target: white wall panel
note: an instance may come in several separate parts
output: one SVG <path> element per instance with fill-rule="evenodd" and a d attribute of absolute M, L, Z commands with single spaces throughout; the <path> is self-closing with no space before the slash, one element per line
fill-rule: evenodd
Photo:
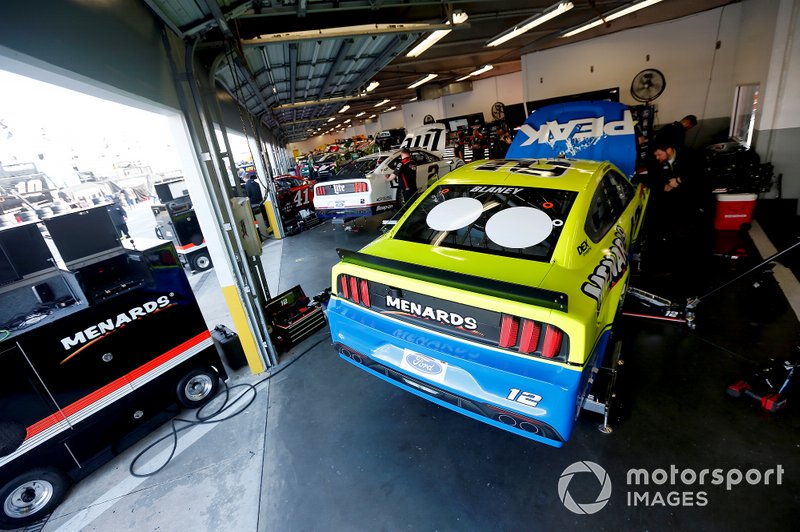
<path fill-rule="evenodd" d="M 662 123 L 672 122 L 690 113 L 702 118 L 729 117 L 732 104 L 732 79 L 738 41 L 738 27 L 741 5 L 735 4 L 673 21 L 629 30 L 582 42 L 525 55 L 522 61 L 526 101 L 542 99 L 614 87 L 620 87 L 621 102 L 632 104 L 638 103 L 630 95 L 630 84 L 636 73 L 647 68 L 659 69 L 665 76 L 667 85 L 665 92 L 655 102 L 658 108 L 657 122 Z M 718 38 L 721 44 L 720 49 L 715 48 Z"/>

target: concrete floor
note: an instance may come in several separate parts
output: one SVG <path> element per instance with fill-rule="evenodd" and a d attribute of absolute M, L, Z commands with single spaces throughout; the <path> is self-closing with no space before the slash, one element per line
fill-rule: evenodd
<path fill-rule="evenodd" d="M 555 450 L 459 415 L 404 392 L 343 362 L 333 351 L 324 330 L 282 358 L 281 371 L 268 381 L 243 369 L 234 373 L 228 385 L 255 384 L 258 396 L 240 415 L 218 424 L 195 426 L 181 433 L 175 457 L 160 473 L 142 480 L 127 473 L 131 460 L 143 447 L 171 429 L 166 425 L 74 487 L 43 530 L 212 530 L 216 531 L 395 530 L 710 529 L 794 529 L 800 500 L 800 396 L 780 415 L 768 415 L 751 402 L 729 400 L 724 387 L 747 375 L 771 357 L 786 358 L 794 354 L 799 322 L 774 283 L 765 282 L 757 289 L 745 281 L 701 303 L 697 331 L 661 322 L 625 319 L 623 331 L 625 418 L 609 436 L 598 431 L 599 417 L 583 414 L 565 448 Z M 309 295 L 329 286 L 336 247 L 358 249 L 376 233 L 350 233 L 326 223 L 302 234 L 265 246 L 265 267 L 273 294 L 300 283 Z M 736 475 L 732 470 L 783 468 L 782 485 L 748 485 L 746 481 L 728 490 L 722 485 L 627 485 L 627 472 L 633 468 L 670 470 L 672 464 L 680 470 L 723 469 L 723 475 Z M 566 467 L 578 461 L 592 461 L 606 469 L 613 488 L 608 505 L 593 515 L 576 515 L 565 508 L 559 497 L 559 480 Z M 210 325 L 227 320 L 212 274 L 192 278 Z M 580 503 L 595 501 L 601 486 L 592 474 L 580 473 L 568 485 L 569 494 Z M 712 280 L 728 279 L 753 258 L 716 262 Z M 162 464 L 170 448 L 166 442 L 146 456 L 138 469 L 151 470 Z M 665 496 L 664 504 L 632 506 L 633 493 L 655 500 Z M 671 492 L 679 492 L 684 504 L 670 506 Z"/>

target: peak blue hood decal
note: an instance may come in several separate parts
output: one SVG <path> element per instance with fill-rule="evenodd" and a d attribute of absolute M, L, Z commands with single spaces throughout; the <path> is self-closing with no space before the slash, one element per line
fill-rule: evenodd
<path fill-rule="evenodd" d="M 541 108 L 532 113 L 520 128 L 506 156 L 508 159 L 565 157 L 569 158 L 613 162 L 626 176 L 631 177 L 635 171 L 636 155 L 636 141 L 632 116 L 628 106 L 616 102 L 600 101 L 585 101 L 550 105 Z"/>

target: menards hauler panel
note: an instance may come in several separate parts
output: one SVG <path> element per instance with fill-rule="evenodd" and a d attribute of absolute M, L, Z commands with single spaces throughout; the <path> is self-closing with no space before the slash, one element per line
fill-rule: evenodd
<path fill-rule="evenodd" d="M 219 379 L 227 377 L 172 243 L 137 239 L 136 246 L 106 245 L 103 250 L 90 249 L 85 260 L 65 250 L 71 269 L 51 267 L 20 276 L 0 286 L 0 364 L 7 379 L 0 391 L 0 526 L 14 528 L 43 517 L 58 504 L 70 481 L 84 477 L 180 410 L 177 406 L 196 407 L 213 398 Z M 46 246 L 38 230 L 29 233 L 29 247 Z M 51 232 L 56 245 L 69 245 L 57 229 Z M 84 216 L 96 226 L 99 211 L 92 209 Z M 80 211 L 69 214 L 71 227 L 82 216 Z M 47 220 L 48 228 L 59 225 L 58 217 Z M 84 238 L 92 238 L 92 228 L 87 226 Z M 20 231 L 18 226 L 1 231 Z"/>

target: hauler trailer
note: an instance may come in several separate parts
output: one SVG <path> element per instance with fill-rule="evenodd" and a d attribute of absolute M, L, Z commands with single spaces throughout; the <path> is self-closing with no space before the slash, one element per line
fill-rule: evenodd
<path fill-rule="evenodd" d="M 44 517 L 58 505 L 70 483 L 83 478 L 185 407 L 198 407 L 209 401 L 227 376 L 172 243 L 153 239 L 121 244 L 104 205 L 43 220 L 60 258 L 54 258 L 37 223 L 22 224 L 0 230 L 0 364 L 4 381 L 0 389 L 0 528 L 16 528 Z"/>
<path fill-rule="evenodd" d="M 155 184 L 155 190 L 160 203 L 150 206 L 156 219 L 155 233 L 158 238 L 171 240 L 174 244 L 180 259 L 184 266 L 198 272 L 207 270 L 212 267 L 212 262 L 190 198 L 183 179 Z"/>

